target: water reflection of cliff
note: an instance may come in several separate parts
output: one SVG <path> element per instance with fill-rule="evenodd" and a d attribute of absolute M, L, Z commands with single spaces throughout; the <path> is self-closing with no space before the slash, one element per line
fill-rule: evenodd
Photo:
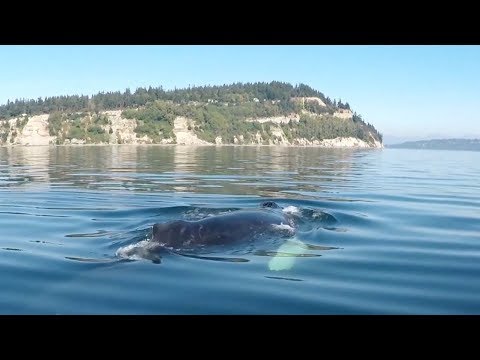
<path fill-rule="evenodd" d="M 352 165 L 352 156 L 355 152 L 336 149 L 287 147 L 260 147 L 256 148 L 246 147 L 234 147 L 236 163 L 241 163 L 243 168 L 235 170 L 251 176 L 250 180 L 246 179 L 240 182 L 244 187 L 251 187 L 250 192 L 267 197 L 288 197 L 293 191 L 297 194 L 302 193 L 318 193 L 326 190 L 326 183 L 331 182 L 338 184 L 346 181 Z"/>
<path fill-rule="evenodd" d="M 141 175 L 157 165 L 158 157 L 148 157 L 149 153 L 145 147 L 136 145 L 126 145 L 118 146 L 114 145 L 112 146 L 99 146 L 57 147 L 52 154 L 51 161 L 51 177 L 60 184 L 91 189 L 114 190 L 130 190 L 141 189 L 145 179 Z M 160 159 L 171 163 L 171 158 Z"/>
<path fill-rule="evenodd" d="M 353 174 L 364 171 L 362 157 L 366 153 L 361 151 L 314 148 L 270 147 L 218 147 L 118 145 L 120 146 L 98 146 L 22 147 L 0 148 L 0 186 L 21 186 L 44 184 L 54 188 L 77 188 L 120 191 L 161 192 L 165 193 L 184 192 L 206 194 L 241 195 L 254 195 L 266 197 L 293 196 L 303 193 L 319 193 L 336 187 L 348 186 Z"/>
<path fill-rule="evenodd" d="M 292 189 L 305 192 L 321 192 L 325 183 L 346 182 L 353 165 L 352 157 L 361 156 L 361 152 L 350 150 L 280 147 L 242 147 L 174 147 L 174 154 L 175 171 L 179 178 L 183 174 L 186 180 L 196 176 L 197 183 L 176 187 L 176 191 L 190 191 L 200 193 L 211 193 L 241 195 L 257 195 L 269 197 L 278 197 L 280 192 Z M 288 192 L 283 195 L 288 196 Z"/>
<path fill-rule="evenodd" d="M 45 146 L 34 146 L 28 147 L 21 146 L 17 147 L 4 147 L 0 148 L 0 187 L 20 187 L 22 188 L 35 185 L 36 187 L 47 186 L 50 180 L 49 175 L 49 155 L 50 148 Z"/>

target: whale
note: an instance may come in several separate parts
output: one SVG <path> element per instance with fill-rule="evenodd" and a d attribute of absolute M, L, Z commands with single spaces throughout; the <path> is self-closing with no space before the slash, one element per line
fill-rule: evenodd
<path fill-rule="evenodd" d="M 272 201 L 267 201 L 260 204 L 260 208 L 235 210 L 227 213 L 212 216 L 197 220 L 174 220 L 153 224 L 151 240 L 141 242 L 141 246 L 129 246 L 116 253 L 124 257 L 135 257 L 147 259 L 156 263 L 160 262 L 159 254 L 163 251 L 169 251 L 181 255 L 193 251 L 214 246 L 246 243 L 270 236 L 289 238 L 294 238 L 297 230 L 296 214 L 286 211 L 276 203 Z M 293 267 L 293 259 L 275 256 L 269 263 L 270 270 L 281 270 Z M 305 248 L 300 240 L 296 239 L 282 245 L 279 250 L 284 252 L 288 251 L 293 254 L 300 254 L 305 252 Z"/>
<path fill-rule="evenodd" d="M 271 202 L 262 204 L 260 209 L 250 210 L 239 210 L 220 215 L 208 217 L 197 221 L 177 220 L 161 223 L 153 224 L 152 241 L 162 247 L 175 250 L 187 249 L 215 245 L 231 244 L 253 240 L 260 236 L 276 234 L 290 236 L 294 234 L 295 230 L 295 223 L 293 217 L 288 214 L 283 213 L 277 204 Z"/>

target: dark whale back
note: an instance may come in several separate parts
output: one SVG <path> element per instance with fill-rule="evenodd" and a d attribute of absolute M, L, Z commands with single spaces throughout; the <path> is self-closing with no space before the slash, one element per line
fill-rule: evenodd
<path fill-rule="evenodd" d="M 265 208 L 256 211 L 241 210 L 221 215 L 209 217 L 201 220 L 195 221 L 176 220 L 170 222 L 155 224 L 153 227 L 153 236 L 152 240 L 165 247 L 177 249 L 197 246 L 225 244 L 252 239 L 258 235 L 276 231 L 274 225 L 289 224 L 289 220 L 282 212 Z"/>

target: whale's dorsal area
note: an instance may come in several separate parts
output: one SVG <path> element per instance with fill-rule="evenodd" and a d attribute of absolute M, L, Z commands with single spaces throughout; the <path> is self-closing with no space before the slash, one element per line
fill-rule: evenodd
<path fill-rule="evenodd" d="M 174 249 L 181 249 L 187 247 L 227 244 L 251 239 L 257 235 L 295 229 L 291 218 L 277 209 L 281 209 L 278 205 L 272 202 L 262 203 L 260 209 L 252 210 L 240 210 L 195 221 L 177 220 L 161 223 L 154 224 L 152 241 L 164 247 Z"/>

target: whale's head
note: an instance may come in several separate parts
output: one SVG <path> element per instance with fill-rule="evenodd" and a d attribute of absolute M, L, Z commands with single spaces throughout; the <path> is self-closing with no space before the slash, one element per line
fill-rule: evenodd
<path fill-rule="evenodd" d="M 153 225 L 153 232 L 152 241 L 157 242 L 166 247 L 170 247 L 175 248 L 181 247 L 185 239 L 189 237 L 189 229 L 188 222 L 181 220 L 177 220 L 169 222 L 163 223 L 158 223 Z"/>
<path fill-rule="evenodd" d="M 278 209 L 281 207 L 278 204 L 272 201 L 266 201 L 262 203 L 259 205 L 263 208 L 269 208 Z"/>

